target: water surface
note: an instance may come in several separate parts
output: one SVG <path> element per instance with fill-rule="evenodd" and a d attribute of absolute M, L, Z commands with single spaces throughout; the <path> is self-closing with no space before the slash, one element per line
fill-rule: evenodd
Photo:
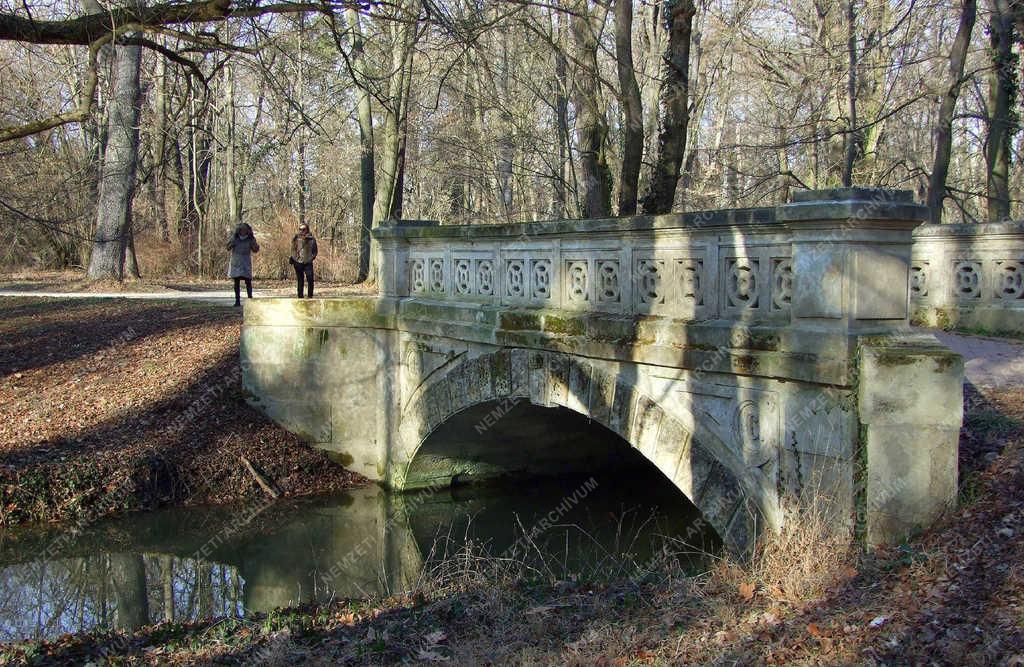
<path fill-rule="evenodd" d="M 0 532 L 0 641 L 47 637 L 99 627 L 130 628 L 164 620 L 183 621 L 215 616 L 238 616 L 306 602 L 387 594 L 414 588 L 420 576 L 466 548 L 525 563 L 538 577 L 559 578 L 625 574 L 633 564 L 647 564 L 658 555 L 666 537 L 682 539 L 712 552 L 720 547 L 693 507 L 655 471 L 649 476 L 631 473 L 626 479 L 604 476 L 449 489 L 411 494 L 392 494 L 374 486 L 316 500 L 233 507 L 179 509 L 128 515 L 87 526 L 19 529 Z M 699 569 L 699 558 L 686 565 Z"/>

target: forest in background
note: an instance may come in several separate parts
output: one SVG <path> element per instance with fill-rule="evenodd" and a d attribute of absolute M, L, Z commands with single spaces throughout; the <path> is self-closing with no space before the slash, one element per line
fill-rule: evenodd
<path fill-rule="evenodd" d="M 221 0 L 143 4 L 56 0 L 0 1 L 0 269 L 87 268 L 90 276 L 221 276 L 226 268 L 225 242 L 238 221 L 249 222 L 264 248 L 255 265 L 258 277 L 285 277 L 288 243 L 298 222 L 307 222 L 321 241 L 320 274 L 333 280 L 373 279 L 368 229 L 389 219 L 437 219 L 447 224 L 490 223 L 769 205 L 786 201 L 792 189 L 859 184 L 911 189 L 946 222 L 1006 220 L 1020 215 L 1019 56 L 1024 10 L 1017 1 L 815 0 L 636 0 L 501 0 L 275 3 Z"/>

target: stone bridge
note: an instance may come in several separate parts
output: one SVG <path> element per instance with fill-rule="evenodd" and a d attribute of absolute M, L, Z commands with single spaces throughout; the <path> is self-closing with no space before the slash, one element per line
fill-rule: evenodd
<path fill-rule="evenodd" d="M 909 328 L 913 232 L 927 213 L 906 192 L 846 189 L 797 193 L 791 203 L 775 207 L 608 219 L 477 226 L 400 224 L 375 230 L 383 256 L 377 297 L 256 300 L 246 307 L 242 338 L 244 385 L 253 403 L 281 424 L 365 476 L 396 488 L 416 488 L 498 477 L 522 478 L 610 467 L 624 471 L 640 457 L 656 467 L 697 506 L 730 549 L 749 550 L 761 529 L 779 530 L 793 507 L 814 503 L 872 544 L 893 541 L 933 521 L 957 496 L 957 440 L 962 418 L 962 361 L 931 336 Z"/>

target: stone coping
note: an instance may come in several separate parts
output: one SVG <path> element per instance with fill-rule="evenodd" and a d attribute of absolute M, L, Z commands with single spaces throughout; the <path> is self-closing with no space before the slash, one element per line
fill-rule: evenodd
<path fill-rule="evenodd" d="M 648 215 L 614 218 L 540 221 L 542 222 L 464 225 L 429 225 L 423 224 L 409 225 L 402 223 L 382 226 L 373 230 L 374 235 L 380 240 L 398 238 L 404 239 L 425 238 L 461 239 L 530 237 L 550 235 L 637 232 L 676 229 L 697 230 L 707 228 L 741 226 L 745 227 L 772 226 L 776 224 L 775 209 L 770 207 L 700 211 L 652 216 Z"/>
<path fill-rule="evenodd" d="M 965 224 L 925 224 L 916 228 L 913 233 L 915 239 L 922 238 L 978 238 L 1006 236 L 1018 236 L 1024 238 L 1024 221 Z"/>
<path fill-rule="evenodd" d="M 396 221 L 372 230 L 377 239 L 444 239 L 489 238 L 578 234 L 639 232 L 678 229 L 692 230 L 740 227 L 746 228 L 769 227 L 786 223 L 844 220 L 862 222 L 919 223 L 927 218 L 927 206 L 915 203 L 911 191 L 868 188 L 841 188 L 828 190 L 800 191 L 793 194 L 792 203 L 776 206 L 709 210 L 659 215 L 646 215 L 612 218 L 544 221 L 540 222 L 466 225 L 443 225 L 435 221 L 418 220 Z"/>

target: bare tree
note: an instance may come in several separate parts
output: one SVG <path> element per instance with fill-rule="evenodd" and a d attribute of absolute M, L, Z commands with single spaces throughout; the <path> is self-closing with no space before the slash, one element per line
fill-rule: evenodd
<path fill-rule="evenodd" d="M 637 210 L 638 189 L 644 142 L 643 113 L 640 91 L 635 74 L 632 47 L 632 39 L 633 9 L 632 0 L 615 0 L 615 30 L 616 62 L 620 93 L 620 102 L 623 118 L 623 145 L 619 183 L 618 214 L 622 216 L 635 214 Z"/>
<path fill-rule="evenodd" d="M 128 238 L 131 232 L 132 202 L 135 193 L 139 143 L 140 94 L 139 75 L 141 47 L 129 45 L 119 45 L 114 48 L 112 89 L 108 106 L 107 134 L 101 169 L 96 231 L 87 274 L 92 279 L 109 278 L 119 280 L 123 277 L 125 258 L 128 247 Z"/>
<path fill-rule="evenodd" d="M 946 181 L 949 169 L 952 140 L 952 122 L 964 77 L 964 70 L 967 54 L 976 17 L 976 0 L 964 0 L 959 24 L 949 57 L 949 69 L 945 94 L 941 101 L 935 126 L 935 150 L 933 164 L 930 176 L 926 202 L 930 210 L 930 222 L 937 224 L 941 223 L 946 195 Z"/>
<path fill-rule="evenodd" d="M 658 138 L 658 156 L 651 175 L 649 189 L 643 201 L 644 212 L 656 214 L 669 212 L 673 205 L 682 162 L 685 153 L 689 116 L 689 60 L 692 23 L 696 10 L 692 0 L 665 0 L 662 4 L 662 18 L 668 38 L 663 59 L 663 73 L 659 91 L 660 123 Z"/>

